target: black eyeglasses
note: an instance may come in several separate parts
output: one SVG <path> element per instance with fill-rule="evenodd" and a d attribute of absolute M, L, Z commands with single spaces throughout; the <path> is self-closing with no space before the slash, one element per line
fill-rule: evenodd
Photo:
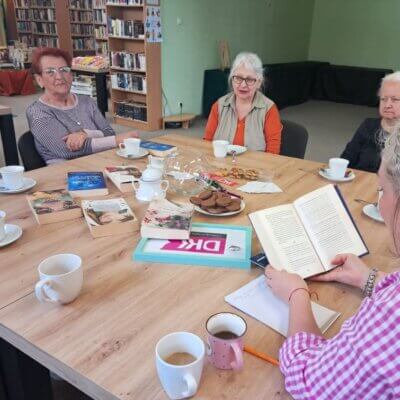
<path fill-rule="evenodd" d="M 57 71 L 62 75 L 71 73 L 71 67 L 67 66 L 63 66 L 63 67 L 56 68 L 52 68 L 52 67 L 44 69 L 42 72 L 42 74 L 44 74 L 50 77 L 54 77 L 56 75 Z"/>
<path fill-rule="evenodd" d="M 253 78 L 248 78 L 250 77 L 245 78 L 240 76 L 235 75 L 233 76 L 232 77 L 232 81 L 237 84 L 239 85 L 242 84 L 243 80 L 245 82 L 247 86 L 251 87 L 252 86 L 256 83 L 257 79 Z"/>

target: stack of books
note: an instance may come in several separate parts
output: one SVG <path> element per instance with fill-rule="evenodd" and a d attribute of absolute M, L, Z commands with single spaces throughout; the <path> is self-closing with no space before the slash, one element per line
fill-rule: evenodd
<path fill-rule="evenodd" d="M 123 51 L 111 51 L 111 61 L 112 67 L 122 68 L 132 70 L 139 70 L 146 71 L 146 62 L 145 53 L 131 53 Z"/>
<path fill-rule="evenodd" d="M 96 88 L 93 76 L 75 75 L 72 83 L 71 92 L 77 94 L 87 95 L 93 98 L 96 98 L 97 93 L 96 92 Z"/>

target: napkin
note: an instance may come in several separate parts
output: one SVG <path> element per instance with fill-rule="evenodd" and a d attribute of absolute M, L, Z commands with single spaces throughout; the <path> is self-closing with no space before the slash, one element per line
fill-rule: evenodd
<path fill-rule="evenodd" d="M 238 190 L 240 190 L 247 193 L 277 193 L 282 192 L 282 189 L 278 186 L 272 182 L 271 182 L 252 181 L 254 182 L 249 182 L 244 185 L 239 187 Z"/>

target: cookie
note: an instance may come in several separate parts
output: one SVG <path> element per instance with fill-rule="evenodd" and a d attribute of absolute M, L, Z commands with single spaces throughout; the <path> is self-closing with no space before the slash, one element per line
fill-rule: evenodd
<path fill-rule="evenodd" d="M 209 208 L 205 210 L 211 214 L 221 214 L 227 212 L 226 209 L 226 208 L 221 207 L 218 207 L 214 208 Z"/>
<path fill-rule="evenodd" d="M 220 207 L 225 207 L 231 204 L 232 202 L 232 198 L 231 200 L 230 196 L 221 196 L 216 199 L 216 205 Z"/>
<path fill-rule="evenodd" d="M 205 200 L 209 198 L 213 195 L 213 191 L 211 190 L 205 190 L 201 192 L 200 192 L 198 196 L 201 200 Z"/>
<path fill-rule="evenodd" d="M 241 205 L 240 201 L 239 203 L 236 202 L 232 202 L 231 204 L 226 207 L 226 210 L 230 212 L 232 212 L 240 210 Z"/>
<path fill-rule="evenodd" d="M 210 197 L 205 200 L 202 200 L 200 204 L 202 208 L 211 208 L 216 206 L 216 202 L 215 199 Z"/>
<path fill-rule="evenodd" d="M 189 199 L 191 203 L 199 206 L 200 205 L 202 201 L 199 197 L 193 196 L 191 197 L 189 198 L 191 199 Z"/>

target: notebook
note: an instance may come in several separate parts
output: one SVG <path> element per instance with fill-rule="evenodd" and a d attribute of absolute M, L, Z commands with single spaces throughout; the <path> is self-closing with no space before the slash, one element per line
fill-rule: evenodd
<path fill-rule="evenodd" d="M 287 336 L 288 329 L 289 309 L 288 305 L 283 301 L 274 295 L 269 287 L 265 284 L 266 278 L 262 275 L 234 292 L 225 297 L 225 301 L 234 307 L 263 323 L 284 336 Z M 338 312 L 331 310 L 316 303 L 312 302 L 312 310 L 318 326 L 323 333 L 333 324 L 340 315 Z"/>

